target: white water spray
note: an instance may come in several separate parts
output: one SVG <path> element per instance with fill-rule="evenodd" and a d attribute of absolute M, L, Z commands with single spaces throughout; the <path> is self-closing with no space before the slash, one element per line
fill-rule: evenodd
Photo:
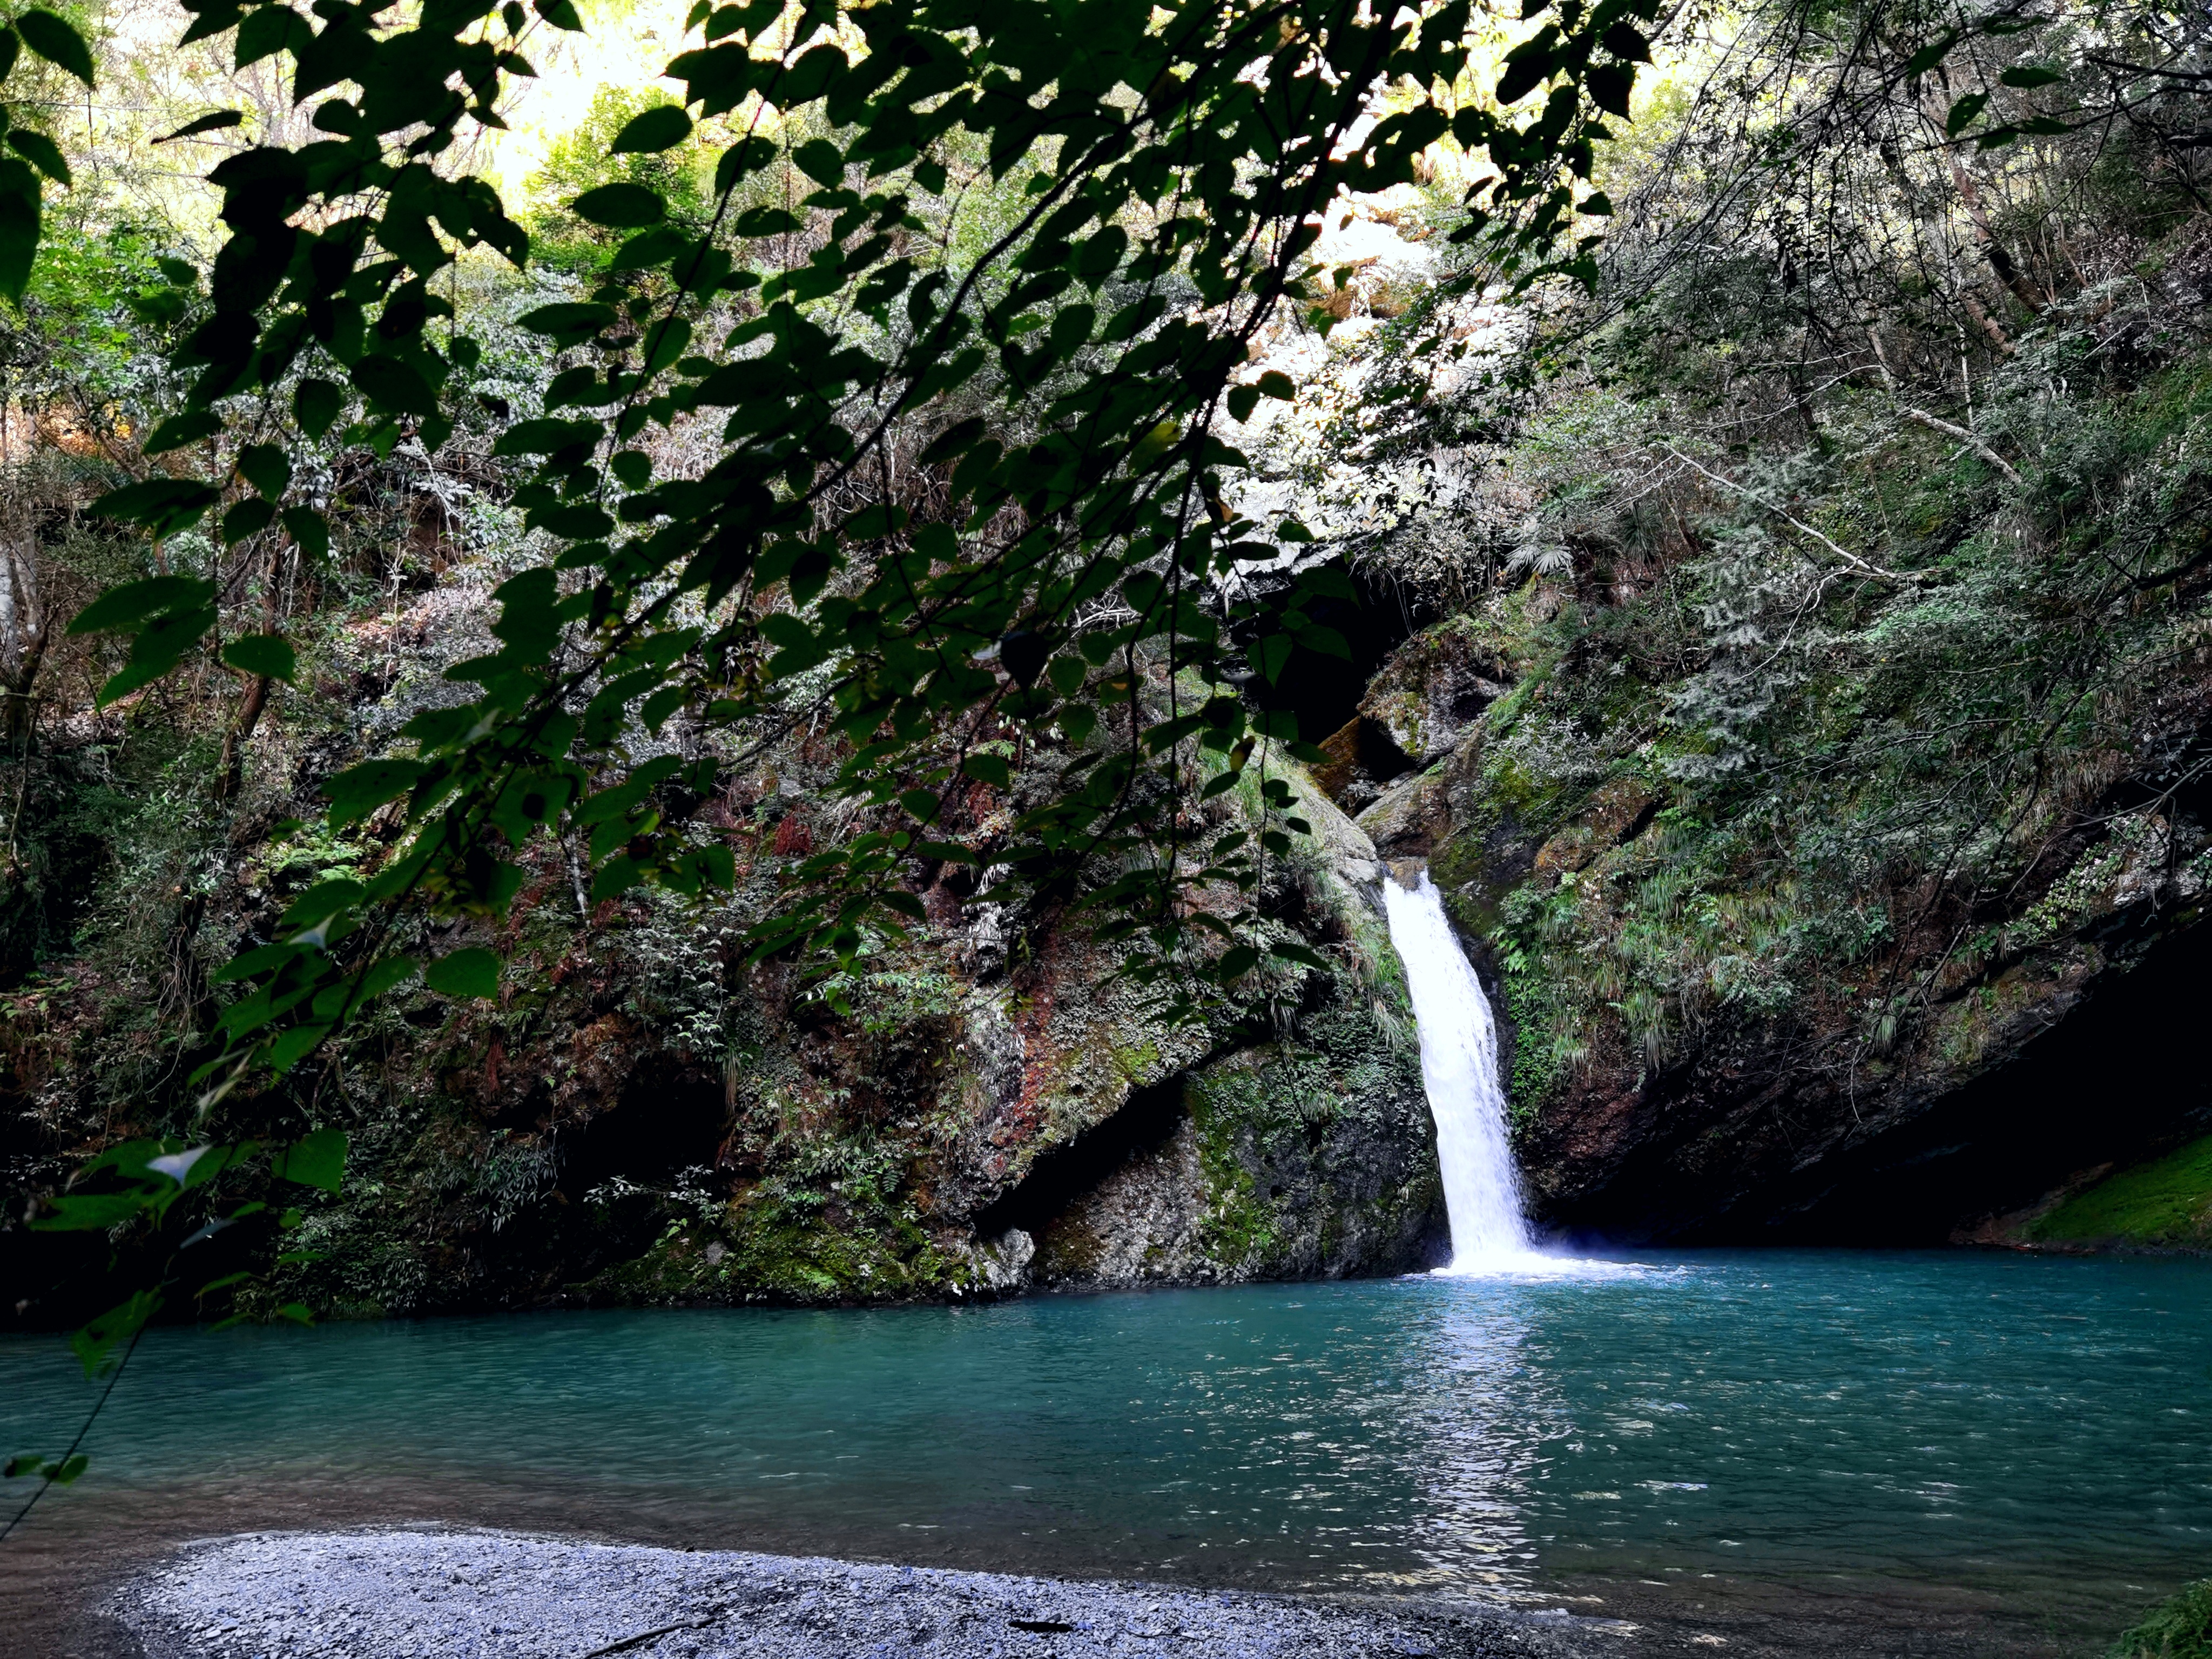
<path fill-rule="evenodd" d="M 1524 1222 L 1517 1172 L 1508 1142 L 1494 1020 L 1487 1000 L 1447 920 L 1440 895 L 1425 870 L 1411 890 L 1387 878 L 1382 884 L 1391 940 L 1404 966 L 1418 1024 L 1424 1084 L 1433 1117 L 1453 1242 L 1452 1273 L 1529 1269 L 1550 1264 L 1532 1249 Z"/>

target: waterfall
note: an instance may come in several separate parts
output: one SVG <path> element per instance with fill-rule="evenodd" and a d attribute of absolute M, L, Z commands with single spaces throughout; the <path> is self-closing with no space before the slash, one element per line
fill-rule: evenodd
<path fill-rule="evenodd" d="M 1517 1173 L 1508 1142 L 1495 1026 L 1488 1001 L 1447 920 L 1440 895 L 1425 870 L 1410 890 L 1387 877 L 1382 884 L 1391 939 L 1405 969 L 1418 1025 L 1424 1084 L 1432 1114 L 1453 1242 L 1452 1273 L 1526 1265 L 1534 1256 L 1524 1221 Z"/>

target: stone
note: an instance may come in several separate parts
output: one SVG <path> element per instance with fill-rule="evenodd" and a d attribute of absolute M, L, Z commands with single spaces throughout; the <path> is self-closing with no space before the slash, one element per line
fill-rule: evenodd
<path fill-rule="evenodd" d="M 1453 752 L 1491 704 L 1512 689 L 1510 671 L 1485 650 L 1457 621 L 1438 625 L 1405 644 L 1374 678 L 1358 707 L 1361 718 L 1376 725 L 1414 769 L 1430 768 Z"/>

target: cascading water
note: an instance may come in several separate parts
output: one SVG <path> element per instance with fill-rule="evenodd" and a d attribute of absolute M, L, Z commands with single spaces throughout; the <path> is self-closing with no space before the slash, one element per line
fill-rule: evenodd
<path fill-rule="evenodd" d="M 1494 1021 L 1481 986 L 1452 931 L 1437 890 L 1425 870 L 1411 890 L 1388 878 L 1382 884 L 1390 936 L 1406 971 L 1418 1024 L 1424 1084 L 1433 1116 L 1453 1243 L 1452 1273 L 1468 1273 L 1528 1266 L 1534 1260 L 1522 1212 L 1517 1173 L 1508 1143 Z"/>

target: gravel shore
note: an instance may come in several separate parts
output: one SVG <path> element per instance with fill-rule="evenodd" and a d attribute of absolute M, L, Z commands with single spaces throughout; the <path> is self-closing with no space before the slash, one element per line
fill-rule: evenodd
<path fill-rule="evenodd" d="M 1568 1659 L 1621 1654 L 1619 1628 L 1555 1616 L 1499 1614 L 1429 1602 L 1389 1605 L 862 1565 L 826 1559 L 599 1545 L 510 1533 L 378 1528 L 372 1531 L 252 1534 L 191 1545 L 125 1589 L 115 1609 L 154 1659 L 582 1659 L 621 1654 L 634 1659 Z"/>

